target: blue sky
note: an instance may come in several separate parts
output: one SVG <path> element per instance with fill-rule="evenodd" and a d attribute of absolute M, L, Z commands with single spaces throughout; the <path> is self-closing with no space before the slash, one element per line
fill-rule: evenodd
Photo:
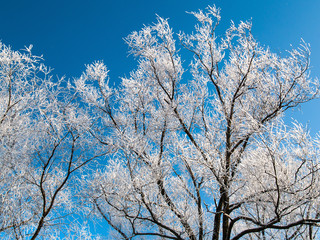
<path fill-rule="evenodd" d="M 85 68 L 85 65 L 97 60 L 103 60 L 110 70 L 111 82 L 120 82 L 119 77 L 129 73 L 135 66 L 135 62 L 132 56 L 128 56 L 128 49 L 123 40 L 131 31 L 138 30 L 145 24 L 149 24 L 156 21 L 156 14 L 165 18 L 169 18 L 169 22 L 175 31 L 183 30 L 187 32 L 192 31 L 195 18 L 185 12 L 204 8 L 210 4 L 214 3 L 222 9 L 222 20 L 220 28 L 221 34 L 229 25 L 231 20 L 238 24 L 240 20 L 253 20 L 253 33 L 260 43 L 270 47 L 273 51 L 280 53 L 290 48 L 290 43 L 297 47 L 301 38 L 311 44 L 311 63 L 312 77 L 320 76 L 320 0 L 314 0 L 202 0 L 163 0 L 159 1 L 141 0 L 104 0 L 70 0 L 0 0 L 0 38 L 2 42 L 16 50 L 32 44 L 34 45 L 34 54 L 43 55 L 46 65 L 55 69 L 53 73 L 59 76 L 78 77 Z M 308 125 L 313 134 L 320 131 L 320 100 L 315 100 L 302 106 L 301 110 L 289 115 Z"/>
<path fill-rule="evenodd" d="M 159 1 L 137 0 L 133 1 L 123 0 L 112 1 L 108 0 L 58 0 L 52 1 L 28 0 L 1 0 L 0 13 L 0 38 L 4 44 L 11 45 L 14 50 L 22 49 L 25 45 L 34 44 L 34 53 L 39 55 L 43 54 L 46 65 L 55 69 L 54 74 L 70 78 L 80 76 L 86 65 L 96 60 L 103 60 L 110 70 L 111 82 L 120 82 L 119 77 L 129 73 L 135 66 L 135 62 L 132 56 L 128 56 L 128 49 L 123 40 L 131 31 L 138 30 L 145 24 L 149 24 L 155 21 L 157 14 L 165 18 L 169 18 L 169 22 L 175 31 L 183 30 L 189 32 L 193 30 L 194 18 L 185 12 L 204 8 L 208 5 L 214 3 L 222 9 L 222 20 L 220 28 L 221 34 L 229 25 L 231 20 L 238 24 L 240 20 L 248 20 L 252 19 L 254 36 L 264 45 L 270 46 L 273 51 L 280 53 L 290 48 L 290 44 L 297 46 L 301 38 L 311 44 L 311 68 L 313 77 L 320 76 L 320 29 L 319 25 L 320 19 L 320 0 L 218 0 L 214 1 L 204 0 L 200 1 L 192 0 L 163 0 Z M 320 131 L 319 115 L 320 103 L 318 99 L 302 106 L 302 112 L 294 111 L 294 117 L 304 123 L 308 123 L 313 133 Z"/>

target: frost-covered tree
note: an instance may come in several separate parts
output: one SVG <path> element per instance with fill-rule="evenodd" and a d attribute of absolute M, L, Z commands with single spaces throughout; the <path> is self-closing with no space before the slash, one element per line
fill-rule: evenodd
<path fill-rule="evenodd" d="M 198 21 L 193 34 L 177 34 L 178 42 L 166 19 L 158 18 L 158 22 L 130 35 L 125 39 L 132 53 L 138 60 L 138 66 L 128 77 L 122 78 L 121 86 L 117 89 L 108 87 L 108 70 L 101 61 L 88 66 L 86 71 L 76 82 L 76 88 L 83 98 L 83 106 L 96 117 L 90 133 L 111 152 L 107 164 L 96 171 L 85 192 L 96 212 L 113 228 L 116 239 L 224 239 L 319 239 L 318 226 L 320 219 L 319 139 L 313 139 L 298 122 L 292 127 L 286 126 L 282 119 L 285 111 L 318 96 L 319 83 L 309 77 L 309 48 L 305 43 L 281 56 L 260 44 L 252 36 L 250 22 L 241 22 L 237 27 L 234 23 L 221 37 L 217 37 L 216 30 L 220 20 L 219 9 L 213 6 L 204 11 L 192 12 Z M 192 53 L 193 59 L 189 62 L 180 56 L 186 52 Z"/>
<path fill-rule="evenodd" d="M 74 82 L 51 78 L 50 69 L 43 65 L 41 57 L 33 56 L 30 48 L 18 53 L 0 42 L 0 239 L 95 239 L 83 217 L 73 222 L 73 216 L 90 213 L 105 220 L 112 229 L 115 239 L 224 239 L 319 239 L 320 210 L 319 139 L 310 137 L 309 133 L 297 122 L 288 127 L 283 121 L 283 112 L 319 96 L 319 84 L 309 76 L 309 46 L 303 42 L 298 49 L 293 49 L 282 56 L 259 44 L 251 35 L 251 22 L 241 22 L 237 27 L 234 23 L 220 38 L 216 32 L 220 19 L 219 9 L 213 6 L 201 11 L 191 13 L 199 20 L 194 33 L 174 35 L 166 20 L 158 17 L 158 22 L 126 37 L 131 52 L 138 60 L 138 68 L 122 79 L 121 87 L 109 88 L 108 68 L 101 62 L 95 62 Z M 193 57 L 189 63 L 190 52 Z"/>
<path fill-rule="evenodd" d="M 33 239 L 40 238 L 47 239 L 50 234 L 56 231 L 56 227 L 62 228 L 65 218 L 75 211 L 72 206 L 78 191 L 77 179 L 87 163 L 99 154 L 97 151 L 93 152 L 91 146 L 95 144 L 88 131 L 91 123 L 90 117 L 78 107 L 71 89 L 63 79 L 52 80 L 49 69 L 42 64 L 42 58 L 32 55 L 30 47 L 23 52 L 18 52 L 0 43 L 0 239 Z"/>

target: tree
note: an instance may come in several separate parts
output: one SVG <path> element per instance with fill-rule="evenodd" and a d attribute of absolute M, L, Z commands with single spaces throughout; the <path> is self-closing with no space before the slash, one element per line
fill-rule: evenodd
<path fill-rule="evenodd" d="M 31 46 L 23 53 L 18 52 L 0 43 L 0 178 L 0 239 L 34 239 L 42 237 L 46 239 L 51 235 L 60 236 L 54 232 L 57 226 L 61 229 L 67 221 L 66 217 L 76 211 L 72 208 L 76 200 L 79 172 L 92 160 L 99 154 L 96 150 L 94 153 L 90 150 L 95 143 L 88 131 L 91 123 L 89 116 L 77 106 L 74 93 L 72 89 L 64 79 L 52 79 L 49 68 L 43 65 L 41 57 L 34 56 L 31 52 Z"/>
<path fill-rule="evenodd" d="M 108 70 L 101 61 L 87 66 L 86 72 L 75 82 L 77 91 L 82 97 L 84 106 L 96 119 L 92 128 L 92 135 L 111 152 L 107 163 L 103 168 L 99 168 L 88 184 L 86 194 L 97 214 L 101 216 L 114 230 L 115 238 L 136 239 L 151 237 L 162 239 L 234 239 L 317 239 L 320 219 L 319 202 L 319 139 L 313 139 L 297 122 L 291 128 L 282 121 L 284 112 L 318 96 L 319 83 L 309 77 L 309 46 L 303 42 L 298 49 L 294 49 L 281 56 L 258 43 L 252 36 L 250 22 L 242 22 L 237 26 L 233 23 L 221 38 L 217 37 L 216 30 L 220 20 L 219 9 L 213 6 L 204 11 L 192 12 L 198 21 L 194 34 L 178 34 L 182 49 L 177 49 L 175 36 L 167 21 L 159 17 L 157 23 L 143 27 L 141 31 L 130 34 L 126 39 L 133 55 L 138 58 L 138 68 L 127 77 L 122 78 L 121 88 L 113 89 L 108 86 Z M 193 58 L 188 67 L 184 67 L 186 60 L 182 60 L 180 55 L 186 50 L 192 53 Z"/>

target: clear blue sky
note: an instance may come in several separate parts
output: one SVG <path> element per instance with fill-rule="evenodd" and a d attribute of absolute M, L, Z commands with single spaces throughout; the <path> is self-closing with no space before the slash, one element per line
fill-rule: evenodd
<path fill-rule="evenodd" d="M 221 32 L 229 26 L 231 20 L 238 24 L 240 20 L 252 19 L 254 36 L 263 44 L 269 46 L 276 52 L 282 52 L 290 48 L 290 44 L 297 46 L 301 38 L 311 44 L 311 55 L 312 77 L 320 76 L 320 0 L 314 0 L 200 0 L 161 0 L 156 1 L 144 0 L 68 0 L 0 0 L 0 38 L 6 45 L 11 45 L 13 49 L 18 50 L 30 44 L 34 44 L 34 53 L 39 55 L 43 54 L 46 65 L 55 69 L 53 73 L 59 76 L 64 75 L 69 78 L 78 77 L 84 69 L 84 65 L 97 60 L 103 60 L 110 70 L 112 82 L 120 82 L 119 77 L 129 73 L 135 66 L 135 60 L 127 54 L 128 49 L 123 40 L 131 31 L 140 29 L 143 25 L 154 22 L 157 14 L 165 18 L 170 18 L 169 22 L 176 32 L 180 30 L 193 31 L 194 18 L 184 12 L 203 9 L 208 5 L 214 3 L 222 9 L 222 23 L 220 28 Z M 316 100 L 302 106 L 302 112 L 295 111 L 293 116 L 303 123 L 308 123 L 313 133 L 320 131 L 320 101 Z"/>
<path fill-rule="evenodd" d="M 138 30 L 145 24 L 149 24 L 155 21 L 156 14 L 168 19 L 176 33 L 180 30 L 192 31 L 194 18 L 185 12 L 204 8 L 208 5 L 214 3 L 222 9 L 222 23 L 220 28 L 221 32 L 229 26 L 231 20 L 237 23 L 241 20 L 252 19 L 254 36 L 263 44 L 269 46 L 276 52 L 282 52 L 290 48 L 290 44 L 297 46 L 301 38 L 311 44 L 311 56 L 312 76 L 320 76 L 320 0 L 218 0 L 214 1 L 204 0 L 163 0 L 159 1 L 141 0 L 76 0 L 54 0 L 49 1 L 31 0 L 1 0 L 0 13 L 0 38 L 4 44 L 11 45 L 14 50 L 22 49 L 25 45 L 34 44 L 34 53 L 39 55 L 43 54 L 46 64 L 55 69 L 54 74 L 60 76 L 64 75 L 69 78 L 79 76 L 84 69 L 84 64 L 88 64 L 96 60 L 103 60 L 110 70 L 111 80 L 115 82 L 120 81 L 119 77 L 129 73 L 135 66 L 135 60 L 127 54 L 128 49 L 123 40 L 131 31 Z M 300 121 L 308 123 L 313 132 L 320 131 L 319 113 L 320 107 L 320 101 L 316 100 L 302 106 L 302 112 L 295 111 L 294 116 Z"/>

